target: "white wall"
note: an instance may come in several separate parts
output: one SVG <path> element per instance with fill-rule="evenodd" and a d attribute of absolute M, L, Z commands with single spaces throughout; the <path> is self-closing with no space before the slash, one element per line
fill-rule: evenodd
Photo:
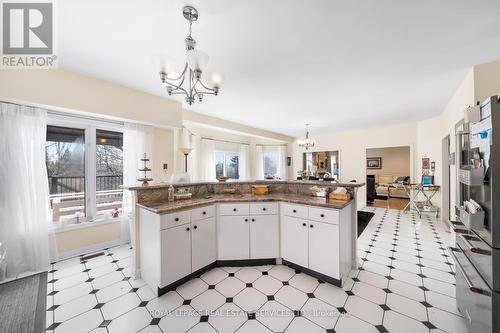
<path fill-rule="evenodd" d="M 410 146 L 404 147 L 373 148 L 367 149 L 367 158 L 374 157 L 382 157 L 382 169 L 367 169 L 366 171 L 367 175 L 379 175 L 402 176 L 410 176 L 411 169 L 410 165 L 411 161 L 410 154 Z"/>
<path fill-rule="evenodd" d="M 413 156 L 416 152 L 417 140 L 417 127 L 416 123 L 408 123 L 377 128 L 373 128 L 335 133 L 315 135 L 310 136 L 318 142 L 312 151 L 328 151 L 339 150 L 340 156 L 340 181 L 347 182 L 351 180 L 356 180 L 360 182 L 366 182 L 366 148 L 375 148 L 401 146 L 409 146 Z M 293 176 L 295 177 L 297 173 L 302 167 L 302 155 L 305 150 L 299 147 L 295 141 L 293 148 Z M 358 193 L 358 209 L 363 208 L 366 204 L 366 187 L 361 187 Z M 415 175 L 413 170 L 415 166 L 414 158 L 411 167 L 410 177 L 414 180 Z"/>

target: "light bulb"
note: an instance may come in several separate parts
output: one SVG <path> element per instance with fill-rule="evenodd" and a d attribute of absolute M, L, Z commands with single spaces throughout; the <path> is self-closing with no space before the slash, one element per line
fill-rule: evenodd
<path fill-rule="evenodd" d="M 205 69 L 208 64 L 209 60 L 209 56 L 204 52 L 200 50 L 196 49 L 192 50 L 187 51 L 187 61 L 189 66 L 193 71 L 197 70 L 202 71 Z"/>

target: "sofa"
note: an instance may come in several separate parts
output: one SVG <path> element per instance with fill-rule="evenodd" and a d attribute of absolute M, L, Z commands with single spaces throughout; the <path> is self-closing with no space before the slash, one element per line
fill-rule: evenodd
<path fill-rule="evenodd" d="M 410 176 L 381 175 L 375 175 L 375 189 L 377 197 L 388 198 L 403 198 L 407 199 L 409 198 L 404 188 L 403 184 L 409 184 Z"/>

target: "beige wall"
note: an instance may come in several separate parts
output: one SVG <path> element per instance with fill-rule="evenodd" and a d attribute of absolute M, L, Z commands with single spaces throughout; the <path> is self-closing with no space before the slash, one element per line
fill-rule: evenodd
<path fill-rule="evenodd" d="M 83 248 L 87 248 L 93 245 L 97 245 L 119 240 L 121 231 L 120 227 L 120 223 L 115 223 L 103 224 L 90 227 L 69 230 L 58 232 L 55 235 L 57 246 L 59 253 L 68 253 Z"/>
<path fill-rule="evenodd" d="M 175 168 L 174 135 L 176 130 L 172 130 L 159 128 L 155 128 L 153 134 L 153 178 L 155 182 L 166 182 L 170 181 L 171 174 L 174 172 Z M 168 169 L 164 171 L 163 166 L 164 163 L 168 164 Z"/>
<path fill-rule="evenodd" d="M 411 169 L 410 166 L 411 161 L 410 156 L 410 146 L 404 147 L 375 148 L 367 149 L 367 158 L 372 157 L 382 157 L 382 169 L 367 169 L 366 171 L 367 175 L 379 175 L 402 176 L 410 176 Z"/>

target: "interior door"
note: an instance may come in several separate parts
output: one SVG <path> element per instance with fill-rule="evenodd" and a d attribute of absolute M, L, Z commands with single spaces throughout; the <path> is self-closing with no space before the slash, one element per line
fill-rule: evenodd
<path fill-rule="evenodd" d="M 279 215 L 258 215 L 250 217 L 250 259 L 262 259 L 275 258 L 279 257 Z"/>
<path fill-rule="evenodd" d="M 218 258 L 221 260 L 233 260 L 248 259 L 250 258 L 249 243 L 249 216 L 220 216 L 218 222 Z"/>
<path fill-rule="evenodd" d="M 282 258 L 293 263 L 305 267 L 309 267 L 308 256 L 308 225 L 307 220 L 287 216 L 283 216 L 281 224 L 281 250 Z"/>
<path fill-rule="evenodd" d="M 339 254 L 339 229 L 338 225 L 319 222 L 313 222 L 309 221 L 309 268 L 320 273 L 330 276 L 337 279 L 340 279 Z"/>
<path fill-rule="evenodd" d="M 161 245 L 161 287 L 165 286 L 186 276 L 191 273 L 191 224 L 186 224 L 181 226 L 171 228 L 160 231 Z"/>
<path fill-rule="evenodd" d="M 196 221 L 192 223 L 192 269 L 193 272 L 206 266 L 212 263 L 216 260 L 216 229 L 215 218 L 212 218 Z"/>

